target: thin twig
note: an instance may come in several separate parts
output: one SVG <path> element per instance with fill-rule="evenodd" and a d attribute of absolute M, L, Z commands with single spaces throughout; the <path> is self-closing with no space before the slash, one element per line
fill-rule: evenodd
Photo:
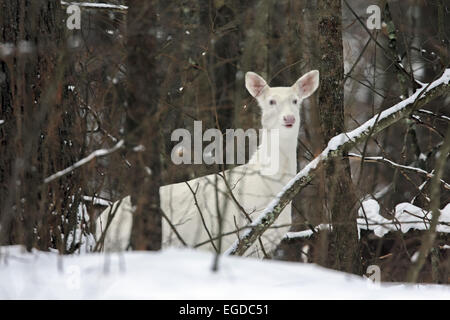
<path fill-rule="evenodd" d="M 69 167 L 63 170 L 59 171 L 52 175 L 44 179 L 44 184 L 48 184 L 48 183 L 65 175 L 82 166 L 87 163 L 96 158 L 105 156 L 115 152 L 116 151 L 122 148 L 124 144 L 124 140 L 120 140 L 115 146 L 109 149 L 100 149 L 93 152 L 91 154 L 84 158 L 76 162 L 76 163 Z"/>
<path fill-rule="evenodd" d="M 384 157 L 376 157 L 368 156 L 370 157 L 365 156 L 364 161 L 371 162 L 376 162 L 385 163 L 394 168 L 397 168 L 406 170 L 414 172 L 425 176 L 428 178 L 432 178 L 434 175 L 433 173 L 425 171 L 425 170 L 418 168 L 415 167 L 402 165 L 395 162 Z M 353 153 L 349 153 L 348 156 L 362 159 L 363 157 L 360 155 Z M 450 190 L 450 184 L 441 179 L 440 178 L 440 182 L 446 186 L 444 187 Z"/>

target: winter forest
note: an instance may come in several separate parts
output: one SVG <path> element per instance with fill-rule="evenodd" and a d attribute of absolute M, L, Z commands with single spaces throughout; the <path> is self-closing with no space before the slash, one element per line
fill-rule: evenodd
<path fill-rule="evenodd" d="M 116 0 L 75 2 L 55 0 L 0 0 L 0 299 L 404 299 L 450 299 L 450 3 L 446 0 L 213 0 Z"/>

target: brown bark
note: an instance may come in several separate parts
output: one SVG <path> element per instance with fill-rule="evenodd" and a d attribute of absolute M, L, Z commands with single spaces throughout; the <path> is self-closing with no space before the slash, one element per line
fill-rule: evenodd
<path fill-rule="evenodd" d="M 0 6 L 0 43 L 8 43 L 13 51 L 0 55 L 0 70 L 3 80 L 0 84 L 1 117 L 5 122 L 0 128 L 0 139 L 2 154 L 0 161 L 0 224 L 2 228 L 0 243 L 9 244 L 24 244 L 30 250 L 33 246 L 47 251 L 49 247 L 58 248 L 61 252 L 66 252 L 67 237 L 63 239 L 60 234 L 68 234 L 76 221 L 76 216 L 82 190 L 79 176 L 68 176 L 48 185 L 42 183 L 46 176 L 71 164 L 80 157 L 84 136 L 76 133 L 79 127 L 76 104 L 72 103 L 74 96 L 67 90 L 68 56 L 64 48 L 64 17 L 58 0 L 38 1 L 15 0 L 17 1 L 1 1 Z"/>
<path fill-rule="evenodd" d="M 128 39 L 127 43 L 128 55 L 127 59 L 128 93 L 128 103 L 126 117 L 126 144 L 129 151 L 127 157 L 131 164 L 127 179 L 127 192 L 132 198 L 132 204 L 137 206 L 134 216 L 131 240 L 131 247 L 136 250 L 157 250 L 161 248 L 161 222 L 162 216 L 160 210 L 159 188 L 161 184 L 160 174 L 161 170 L 160 160 L 159 117 L 158 103 L 159 73 L 157 69 L 157 52 L 158 48 L 156 36 L 157 30 L 156 1 L 146 1 L 128 0 L 127 33 Z M 144 146 L 144 151 L 140 152 L 132 151 L 136 146 Z"/>
<path fill-rule="evenodd" d="M 318 40 L 320 61 L 319 66 L 321 78 L 319 100 L 319 112 L 323 136 L 323 147 L 333 137 L 340 133 L 345 132 L 344 105 L 344 92 L 343 88 L 344 70 L 342 36 L 341 1 L 318 0 L 318 27 L 319 35 Z M 324 169 L 325 173 L 326 197 L 333 227 L 333 233 L 330 239 L 331 250 L 328 265 L 339 270 L 359 273 L 359 256 L 356 218 L 357 212 L 355 207 L 356 203 L 356 198 L 351 177 L 349 159 L 339 158 L 328 163 Z"/>

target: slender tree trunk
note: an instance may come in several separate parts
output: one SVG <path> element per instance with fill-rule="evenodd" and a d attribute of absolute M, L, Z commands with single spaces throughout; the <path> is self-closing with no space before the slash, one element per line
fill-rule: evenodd
<path fill-rule="evenodd" d="M 318 13 L 320 72 L 321 79 L 319 101 L 320 114 L 324 145 L 333 137 L 340 133 L 345 132 L 344 105 L 344 91 L 343 87 L 344 71 L 342 36 L 341 1 L 318 0 Z M 356 200 L 350 172 L 350 165 L 348 159 L 340 158 L 330 162 L 325 168 L 328 207 L 330 212 L 333 229 L 333 234 L 330 240 L 331 256 L 330 266 L 339 270 L 359 273 L 359 255 L 356 216 Z"/>
<path fill-rule="evenodd" d="M 246 1 L 244 5 L 253 5 L 253 10 L 246 10 L 241 19 L 242 47 L 242 52 L 239 59 L 238 65 L 238 69 L 242 71 L 241 76 L 236 79 L 235 86 L 235 115 L 241 115 L 235 122 L 236 127 L 246 127 L 256 128 L 261 125 L 258 114 L 258 107 L 255 102 L 251 106 L 256 109 L 243 109 L 243 102 L 249 95 L 243 90 L 244 84 L 245 72 L 250 71 L 256 72 L 266 79 L 270 76 L 268 63 L 269 59 L 269 46 L 268 36 L 270 28 L 269 14 L 274 0 L 268 0 L 266 1 Z"/>
<path fill-rule="evenodd" d="M 158 48 L 156 36 L 157 32 L 156 22 L 157 18 L 156 12 L 157 6 L 155 1 L 148 1 L 128 0 L 128 7 L 127 25 L 128 41 L 127 46 L 128 52 L 127 65 L 128 87 L 128 102 L 126 118 L 126 143 L 129 151 L 127 157 L 131 164 L 129 175 L 127 181 L 128 191 L 132 198 L 133 205 L 137 206 L 134 216 L 133 227 L 131 239 L 131 247 L 136 250 L 157 250 L 161 248 L 161 222 L 162 216 L 160 210 L 159 188 L 161 184 L 160 146 L 159 131 L 158 89 L 160 84 L 156 59 Z"/>

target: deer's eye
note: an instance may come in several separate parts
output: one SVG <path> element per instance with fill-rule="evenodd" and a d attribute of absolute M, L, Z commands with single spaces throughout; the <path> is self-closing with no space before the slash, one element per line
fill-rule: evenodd
<path fill-rule="evenodd" d="M 297 104 L 298 102 L 297 98 L 296 100 L 295 98 L 292 102 L 293 104 Z"/>
<path fill-rule="evenodd" d="M 272 105 L 276 105 L 276 101 L 272 99 L 270 101 L 269 99 L 269 104 Z"/>

